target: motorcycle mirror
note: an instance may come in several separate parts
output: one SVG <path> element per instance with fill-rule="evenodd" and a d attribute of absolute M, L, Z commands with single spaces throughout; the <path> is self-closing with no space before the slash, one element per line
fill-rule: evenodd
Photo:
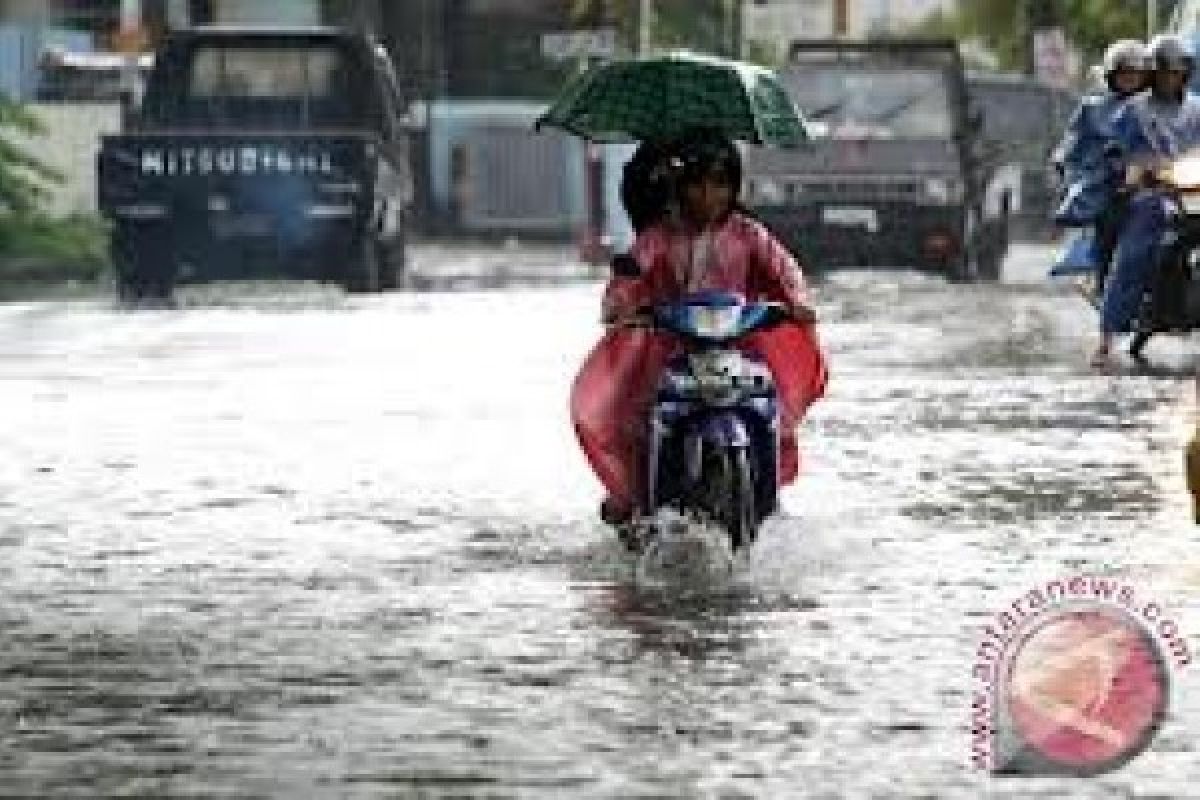
<path fill-rule="evenodd" d="M 625 278 L 637 278 L 641 276 L 642 272 L 641 268 L 637 261 L 630 255 L 626 253 L 622 253 L 613 257 L 611 264 L 611 271 L 613 276 Z"/>

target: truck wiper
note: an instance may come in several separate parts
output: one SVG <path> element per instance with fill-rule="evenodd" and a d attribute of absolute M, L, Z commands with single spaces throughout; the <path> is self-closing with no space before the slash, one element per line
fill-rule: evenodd
<path fill-rule="evenodd" d="M 869 117 L 868 121 L 872 123 L 885 123 L 890 121 L 900 114 L 908 110 L 933 94 L 936 89 L 907 97 L 903 101 L 888 108 L 881 112 Z"/>
<path fill-rule="evenodd" d="M 843 97 L 832 103 L 807 113 L 806 117 L 811 120 L 817 120 L 834 114 L 841 110 L 846 104 L 850 97 Z"/>

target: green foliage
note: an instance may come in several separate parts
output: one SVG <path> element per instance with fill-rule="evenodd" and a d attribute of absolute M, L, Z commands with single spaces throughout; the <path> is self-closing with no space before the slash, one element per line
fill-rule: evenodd
<path fill-rule="evenodd" d="M 45 197 L 45 184 L 62 181 L 62 176 L 58 172 L 27 153 L 17 144 L 11 141 L 6 132 L 13 131 L 26 136 L 34 136 L 44 132 L 41 123 L 33 114 L 4 94 L 0 92 L 0 209 L 14 215 L 20 216 L 32 213 L 36 210 L 38 202 Z"/>
<path fill-rule="evenodd" d="M 70 280 L 95 280 L 107 266 L 106 227 L 98 217 L 76 216 L 63 219 L 53 219 L 39 212 L 40 203 L 46 197 L 47 185 L 63 181 L 60 173 L 28 153 L 14 139 L 13 133 L 25 139 L 43 134 L 42 122 L 28 110 L 0 92 L 0 284 L 7 287 L 19 283 L 40 283 Z"/>
<path fill-rule="evenodd" d="M 731 57 L 736 33 L 740 28 L 741 0 L 650 0 L 646 5 L 650 8 L 649 37 L 653 49 L 686 49 Z M 617 21 L 622 37 L 633 50 L 638 40 L 639 13 L 643 3 L 639 0 L 572 0 L 572 21 L 579 26 L 603 24 L 604 20 Z"/>
<path fill-rule="evenodd" d="M 95 281 L 104 274 L 108 266 L 108 228 L 104 220 L 95 215 L 76 215 L 64 218 L 54 218 L 35 214 L 0 216 L 0 286 L 22 283 L 44 283 L 70 280 Z"/>
<path fill-rule="evenodd" d="M 961 0 L 955 12 L 936 15 L 918 28 L 922 33 L 980 40 L 995 54 L 1002 68 L 1021 70 L 1028 64 L 1029 31 L 1032 26 L 1063 27 L 1069 39 L 1083 52 L 1085 59 L 1095 62 L 1110 43 L 1120 38 L 1142 38 L 1145 34 L 1145 4 L 1140 0 L 1013 0 Z"/>

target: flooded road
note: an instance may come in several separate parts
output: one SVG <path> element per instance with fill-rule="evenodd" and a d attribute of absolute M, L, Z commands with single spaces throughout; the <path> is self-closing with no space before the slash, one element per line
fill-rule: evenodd
<path fill-rule="evenodd" d="M 1079 573 L 1117 573 L 1168 608 L 1190 634 L 1199 631 L 1200 552 L 1180 469 L 1193 416 L 1192 351 L 1177 341 L 1150 345 L 1160 369 L 1105 377 L 1085 369 L 1092 319 L 1077 296 L 1041 283 L 1045 252 L 1026 248 L 1014 254 L 1005 286 L 949 286 L 933 278 L 897 273 L 839 273 L 818 289 L 833 382 L 804 429 L 805 473 L 725 595 L 686 601 L 647 596 L 632 582 L 633 565 L 595 517 L 599 494 L 568 429 L 565 398 L 576 367 L 598 334 L 598 285 L 348 298 L 322 289 L 186 294 L 181 311 L 118 313 L 104 299 L 0 305 L 0 797 L 984 797 L 1200 797 L 1200 687 L 1191 669 L 1175 674 L 1170 712 L 1151 750 L 1119 772 L 1093 779 L 992 779 L 970 767 L 969 704 L 973 658 L 985 619 L 1040 582 Z"/>

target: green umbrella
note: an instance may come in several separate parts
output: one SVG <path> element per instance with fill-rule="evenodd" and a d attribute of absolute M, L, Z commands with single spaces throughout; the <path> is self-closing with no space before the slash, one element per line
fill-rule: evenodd
<path fill-rule="evenodd" d="M 775 75 L 767 69 L 750 64 L 687 53 L 676 53 L 642 59 L 607 63 L 585 73 L 569 83 L 548 111 L 537 120 L 536 127 L 553 126 L 593 141 L 606 142 L 672 138 L 691 128 L 715 128 L 732 138 L 760 145 L 795 148 L 808 139 L 805 123 Z"/>

